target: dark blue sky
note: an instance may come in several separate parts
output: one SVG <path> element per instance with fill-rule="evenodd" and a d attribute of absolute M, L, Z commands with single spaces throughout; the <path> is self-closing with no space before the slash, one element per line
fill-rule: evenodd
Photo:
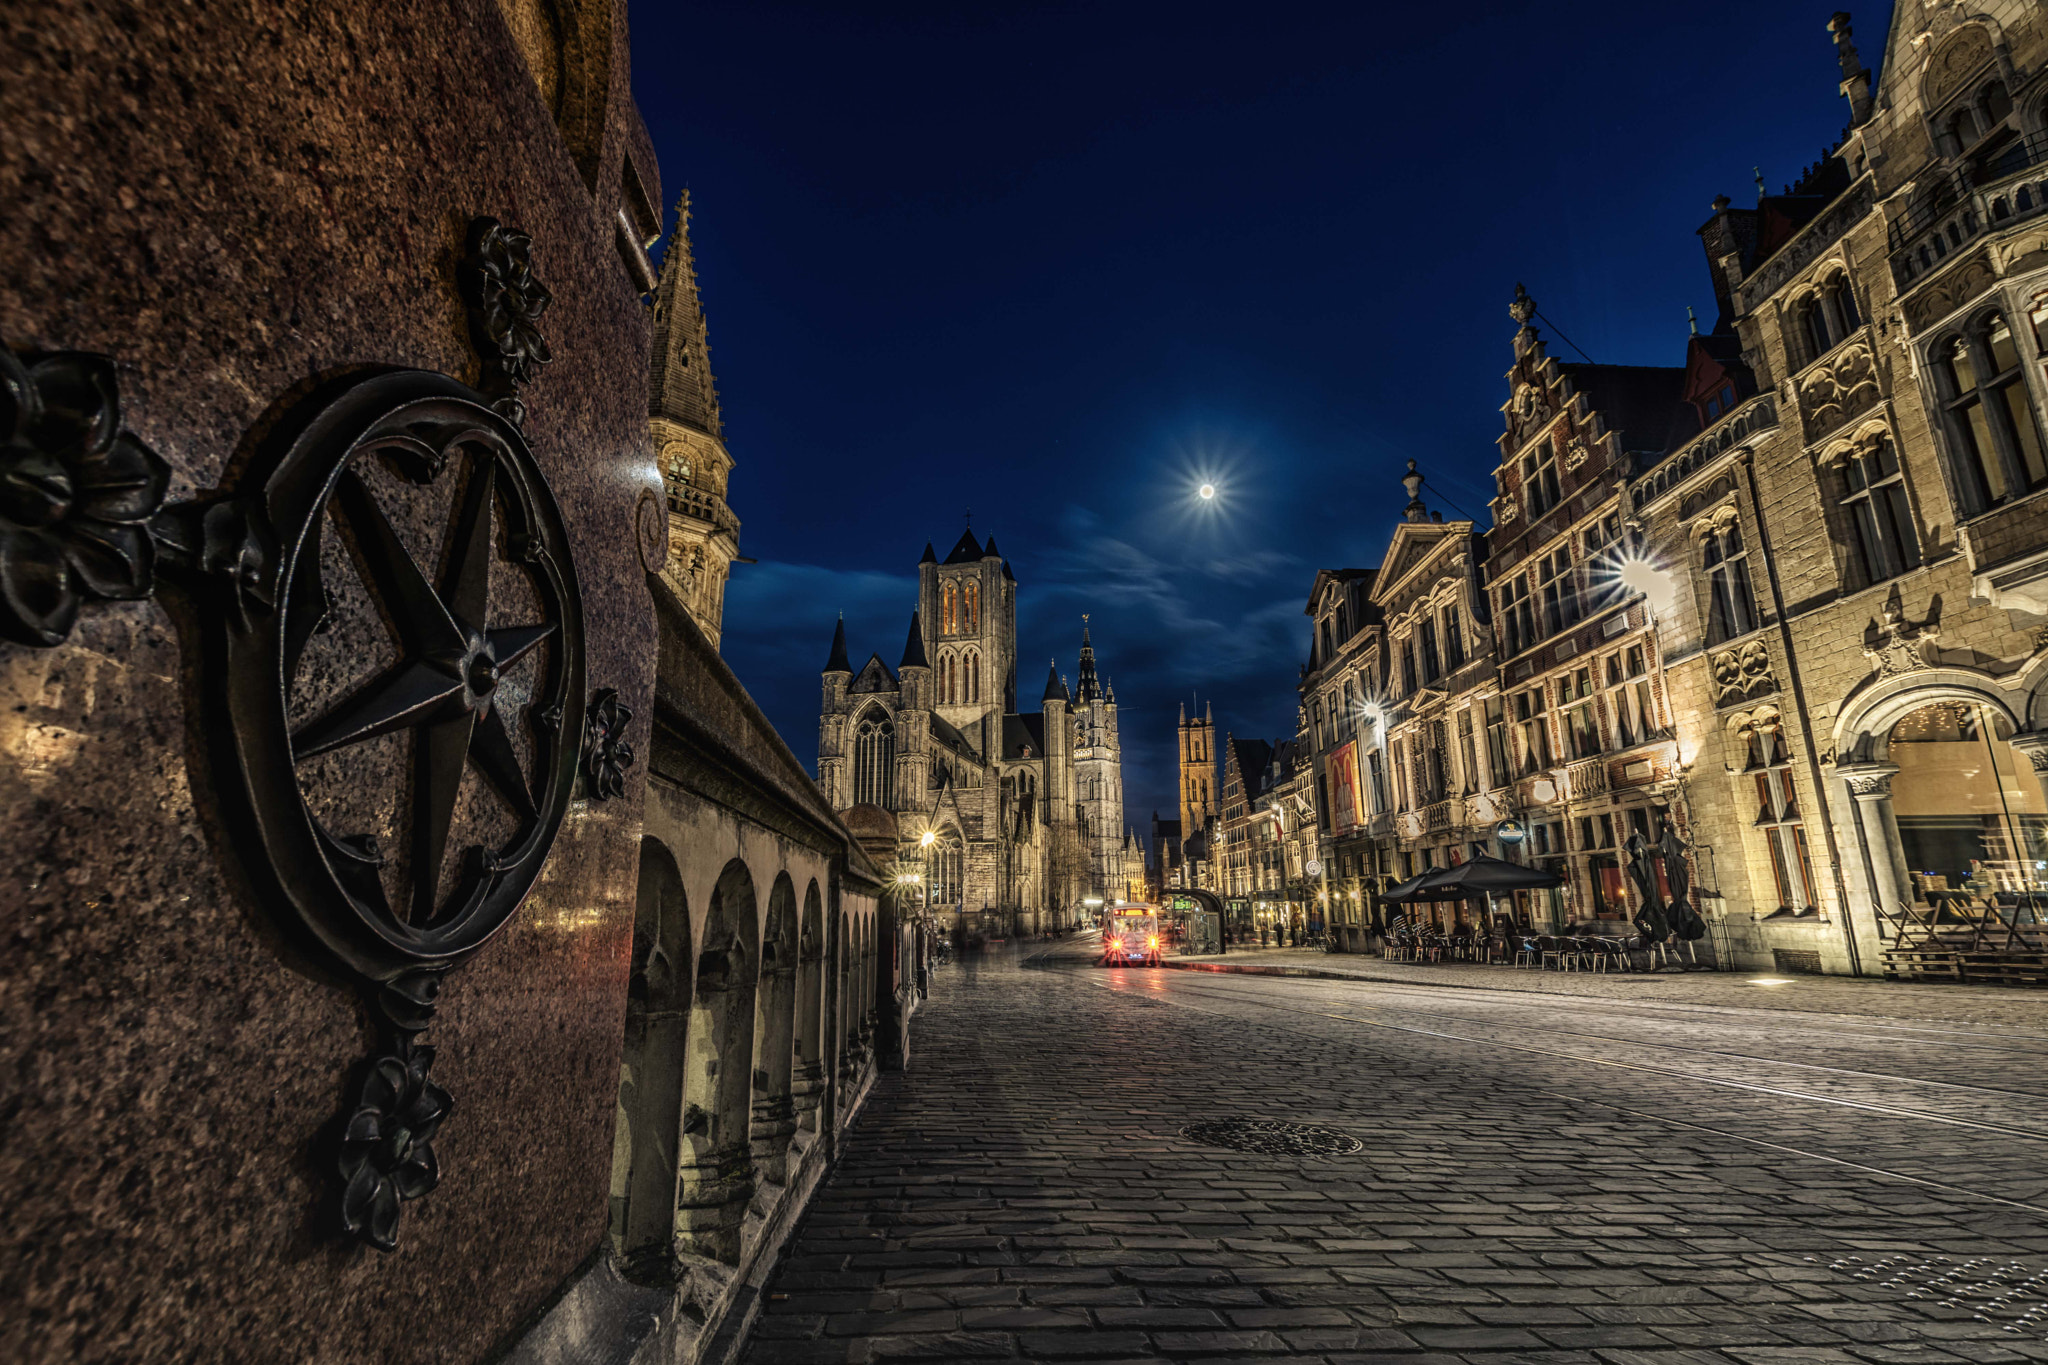
<path fill-rule="evenodd" d="M 1050 654 L 1072 675 L 1083 611 L 1121 702 L 1128 808 L 1135 824 L 1172 803 L 1176 699 L 1213 693 L 1219 725 L 1242 736 L 1289 734 L 1308 630 L 1302 607 L 1317 566 L 1376 564 L 1404 498 L 1397 480 L 1412 457 L 1430 478 L 1432 506 L 1485 516 L 1513 327 L 1505 309 L 1520 279 L 1554 325 L 1603 363 L 1680 364 L 1689 303 L 1712 325 L 1713 301 L 1696 233 L 1715 194 L 1753 196 L 1756 165 L 1774 192 L 1816 158 L 1847 120 L 1826 23 L 1833 3 L 1336 5 L 642 3 L 632 6 L 635 85 L 671 196 L 690 187 L 697 258 L 735 472 L 730 492 L 754 566 L 734 567 L 723 651 L 801 759 L 815 761 L 818 673 L 842 609 L 855 659 L 900 657 L 923 544 L 949 548 L 971 506 L 977 531 L 997 536 L 1020 581 L 1020 700 L 1034 708 Z M 1862 56 L 1874 67 L 1890 11 L 1857 12 Z M 1205 516 L 1192 503 L 1199 472 L 1222 489 Z"/>

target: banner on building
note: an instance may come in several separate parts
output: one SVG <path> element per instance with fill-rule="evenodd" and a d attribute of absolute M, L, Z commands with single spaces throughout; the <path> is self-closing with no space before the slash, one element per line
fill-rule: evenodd
<path fill-rule="evenodd" d="M 1326 762 L 1330 796 L 1332 830 L 1341 831 L 1363 824 L 1365 820 L 1365 809 L 1361 797 L 1358 765 L 1357 744 L 1355 740 L 1334 750 Z"/>

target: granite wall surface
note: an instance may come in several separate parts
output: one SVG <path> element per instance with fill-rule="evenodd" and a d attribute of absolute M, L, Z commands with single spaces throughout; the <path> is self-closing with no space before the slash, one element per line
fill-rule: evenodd
<path fill-rule="evenodd" d="M 193 608 L 168 586 L 150 600 L 89 605 L 63 645 L 0 646 L 0 1181 L 10 1193 L 0 1229 L 0 1358 L 16 1361 L 455 1361 L 482 1358 L 505 1344 L 603 1239 L 643 788 L 638 766 L 619 799 L 574 802 L 537 888 L 507 929 L 450 979 L 431 1038 L 456 1109 L 436 1142 L 444 1173 L 437 1191 L 406 1206 L 398 1249 L 383 1254 L 337 1234 L 333 1184 L 321 1140 L 374 1036 L 359 995 L 283 932 L 239 861 L 208 764 Z M 93 351 L 116 364 L 126 427 L 170 464 L 173 501 L 230 484 L 265 426 L 317 383 L 368 365 L 414 367 L 479 381 L 454 274 L 471 218 L 491 214 L 533 235 L 535 268 L 554 294 L 542 325 L 554 357 L 524 393 L 527 436 L 564 512 L 587 619 L 589 686 L 618 688 L 643 754 L 654 673 L 653 623 L 633 514 L 644 491 L 661 489 L 646 435 L 647 307 L 618 223 L 660 202 L 653 155 L 628 93 L 623 6 L 480 1 L 151 5 L 59 0 L 0 12 L 0 342 L 17 351 Z M 409 771 L 401 736 L 322 759 L 328 789 L 388 815 Z M 332 630 L 309 654 L 309 670 L 358 668 L 382 638 L 373 600 L 338 593 Z M 417 550 L 435 530 L 430 506 L 397 528 Z"/>

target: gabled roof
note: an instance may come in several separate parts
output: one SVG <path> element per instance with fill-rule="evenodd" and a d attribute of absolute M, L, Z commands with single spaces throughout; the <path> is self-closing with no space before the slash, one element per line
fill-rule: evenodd
<path fill-rule="evenodd" d="M 1317 608 L 1327 587 L 1334 583 L 1347 583 L 1362 579 L 1371 581 L 1379 570 L 1375 568 L 1318 569 L 1303 614 L 1313 617 L 1318 614 Z"/>
<path fill-rule="evenodd" d="M 1404 521 L 1396 524 L 1385 557 L 1381 572 L 1373 583 L 1370 598 L 1374 603 L 1383 603 L 1407 576 L 1446 543 L 1460 540 L 1471 532 L 1471 522 L 1426 522 Z"/>
<path fill-rule="evenodd" d="M 900 685 L 897 675 L 878 654 L 873 654 L 851 685 L 850 691 L 860 693 L 896 690 Z"/>
<path fill-rule="evenodd" d="M 952 565 L 976 561 L 985 557 L 984 549 L 970 529 L 962 533 L 962 537 L 943 562 L 947 565 Z"/>
<path fill-rule="evenodd" d="M 1045 752 L 1043 715 L 1023 715 L 1012 713 L 1003 717 L 1002 757 L 1011 760 L 1042 757 Z"/>
<path fill-rule="evenodd" d="M 935 741 L 961 756 L 978 761 L 980 756 L 975 753 L 974 747 L 960 731 L 934 711 L 929 717 L 931 735 Z"/>
<path fill-rule="evenodd" d="M 1265 790 L 1268 766 L 1273 753 L 1273 746 L 1266 741 L 1257 739 L 1240 740 L 1232 736 L 1227 741 L 1227 753 L 1237 769 L 1244 799 L 1249 802 Z"/>

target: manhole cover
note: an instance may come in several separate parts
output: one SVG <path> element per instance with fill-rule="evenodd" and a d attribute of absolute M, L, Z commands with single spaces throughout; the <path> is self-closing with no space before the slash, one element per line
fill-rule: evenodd
<path fill-rule="evenodd" d="M 1225 1119 L 1190 1124 L 1181 1129 L 1181 1136 L 1197 1142 L 1247 1153 L 1276 1155 L 1338 1156 L 1362 1150 L 1362 1141 L 1338 1130 L 1323 1126 L 1271 1120 Z"/>

